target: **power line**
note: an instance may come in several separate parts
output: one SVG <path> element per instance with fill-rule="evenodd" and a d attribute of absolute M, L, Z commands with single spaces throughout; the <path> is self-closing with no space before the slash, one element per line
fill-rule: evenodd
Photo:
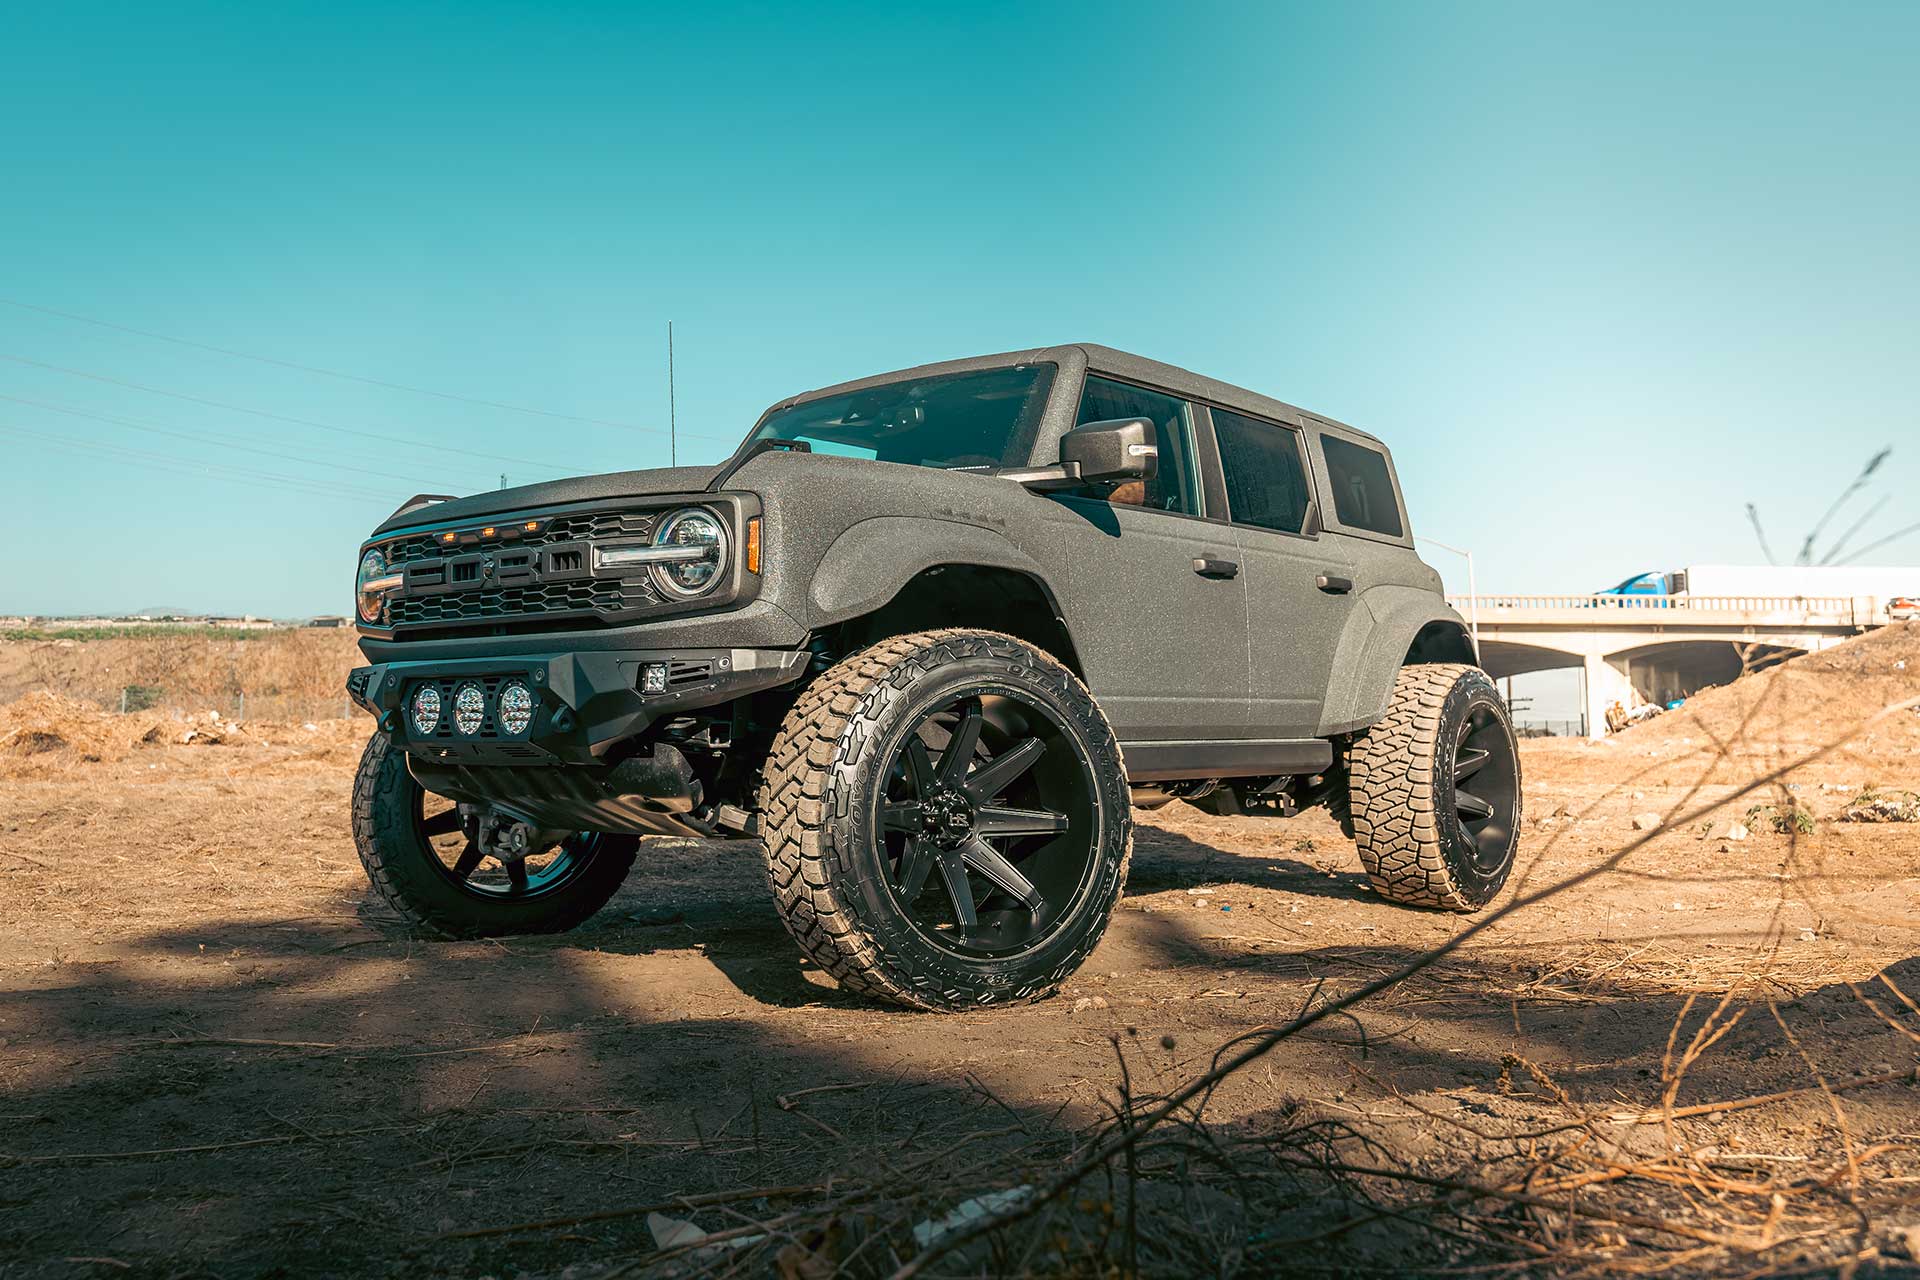
<path fill-rule="evenodd" d="M 31 406 L 105 423 L 121 425 L 140 431 L 243 451 L 281 460 L 332 468 L 385 479 L 396 479 L 408 483 L 419 483 L 418 475 L 386 472 L 259 447 L 220 433 L 200 433 L 177 430 L 114 415 L 107 415 L 42 401 L 0 393 L 0 400 Z"/>
<path fill-rule="evenodd" d="M 659 430 L 634 424 L 558 412 L 423 388 L 289 361 L 182 338 L 8 298 L 0 298 L 0 303 L 19 308 L 178 345 L 288 369 L 437 398 L 526 414 L 628 430 Z"/>
<path fill-rule="evenodd" d="M 530 459 L 471 450 L 400 437 L 385 433 L 354 429 L 237 405 L 198 396 L 155 388 L 105 375 L 1 353 L 0 360 L 62 373 L 67 375 L 224 410 L 371 440 L 385 444 L 418 448 L 440 453 L 454 453 L 472 457 L 543 467 L 550 465 Z"/>
<path fill-rule="evenodd" d="M 221 464 L 200 463 L 168 455 L 97 442 L 80 442 L 1 424 L 0 433 L 37 441 L 45 445 L 95 459 L 103 452 L 127 457 L 149 467 L 154 467 L 203 478 L 257 486 L 263 484 L 327 498 L 384 503 L 392 501 L 392 492 L 380 493 L 371 490 Z"/>

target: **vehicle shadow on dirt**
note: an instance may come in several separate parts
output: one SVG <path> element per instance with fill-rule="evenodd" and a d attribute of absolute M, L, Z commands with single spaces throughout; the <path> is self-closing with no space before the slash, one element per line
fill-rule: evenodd
<path fill-rule="evenodd" d="M 368 931 L 351 918 L 200 919 L 115 944 L 110 960 L 58 965 L 4 999 L 9 1051 L 0 1225 L 0 1276 L 75 1274 L 70 1258 L 110 1258 L 138 1269 L 222 1274 L 548 1270 L 645 1252 L 651 1245 L 638 1216 L 476 1240 L 434 1238 L 473 1227 L 571 1217 L 721 1189 L 811 1182 L 836 1169 L 871 1175 L 953 1148 L 946 1168 L 975 1163 L 981 1186 L 1000 1185 L 1027 1162 L 1055 1159 L 1116 1088 L 1115 1054 L 1128 1055 L 1138 1081 L 1173 1082 L 1204 1068 L 1214 1045 L 1413 958 L 1410 948 L 1305 947 L 1257 956 L 1225 947 L 1169 912 L 1128 921 L 1126 942 L 1153 960 L 1152 980 L 1114 988 L 1109 1007 L 1080 1014 L 1069 999 L 945 1019 L 874 1008 L 820 986 L 803 973 L 744 859 L 697 885 L 643 871 L 597 923 L 566 937 L 449 944 Z M 1493 1084 L 1506 1055 L 1583 1067 L 1567 1084 L 1583 1097 L 1648 1096 L 1656 1055 L 1685 998 L 1591 980 L 1541 986 L 1525 967 L 1458 957 L 1278 1050 L 1279 1082 L 1239 1079 L 1218 1095 L 1217 1115 L 1253 1118 L 1358 1084 L 1355 1067 L 1408 1092 Z M 1810 1055 L 1836 1074 L 1899 1045 L 1845 987 L 1817 991 L 1788 1010 Z M 1786 1051 L 1771 1025 L 1756 1018 L 1723 1045 L 1690 1086 L 1711 1097 L 1753 1093 Z M 1216 987 L 1224 972 L 1267 997 L 1258 1008 L 1177 996 L 1171 986 Z M 1919 958 L 1897 966 L 1908 990 L 1920 989 Z M 1156 852 L 1174 874 L 1194 850 Z M 668 907 L 683 917 L 671 925 L 637 925 Z"/>

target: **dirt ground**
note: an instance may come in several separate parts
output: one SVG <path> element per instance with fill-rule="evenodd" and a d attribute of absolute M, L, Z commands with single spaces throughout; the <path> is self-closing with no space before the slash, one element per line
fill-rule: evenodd
<path fill-rule="evenodd" d="M 945 1018 L 897 1012 L 845 997 L 801 962 L 769 905 L 755 844 L 654 840 L 615 903 L 578 932 L 454 945 L 408 937 L 372 902 L 347 829 L 348 786 L 365 721 L 264 724 L 106 716 L 32 697 L 0 709 L 0 1276 L 422 1274 L 599 1276 L 660 1263 L 644 1216 L 592 1216 L 709 1193 L 893 1173 L 932 1189 L 995 1189 L 1053 1167 L 1127 1090 L 1162 1092 L 1206 1068 L 1219 1046 L 1374 980 L 1472 926 L 1472 918 L 1395 908 L 1374 897 L 1331 816 L 1217 818 L 1179 804 L 1141 816 L 1131 882 L 1107 939 L 1062 994 L 1041 1004 Z M 1193 1167 L 1174 1177 L 1186 1244 L 1135 1266 L 1168 1274 L 1431 1271 L 1467 1264 L 1653 1271 L 1908 1268 L 1920 1254 L 1920 1010 L 1899 997 L 1920 997 L 1920 825 L 1841 823 L 1841 808 L 1865 786 L 1920 791 L 1920 714 L 1878 710 L 1920 694 L 1920 632 L 1906 626 L 1749 678 L 1602 744 L 1535 740 L 1524 745 L 1528 822 L 1511 899 L 1586 872 L 1592 877 L 1508 916 L 1429 969 L 1298 1035 L 1220 1085 L 1205 1110 L 1211 1133 L 1259 1137 L 1309 1118 L 1338 1127 L 1340 1160 L 1456 1178 L 1547 1142 L 1524 1131 L 1548 1113 L 1634 1115 L 1654 1105 L 1730 1104 L 1655 1126 L 1617 1126 L 1643 1173 L 1593 1177 L 1631 1198 L 1507 1221 L 1344 1219 L 1299 1186 L 1280 1199 L 1222 1185 L 1196 1226 Z M 768 1194 L 731 1207 L 674 1209 L 708 1231 L 737 1228 L 797 1201 Z M 1674 1059 L 1730 990 L 1744 1018 L 1678 1076 Z M 829 1275 L 826 1245 L 745 1274 Z M 1061 1252 L 1026 1255 L 1023 1269 L 1097 1270 Z M 956 1253 L 934 1275 L 1012 1267 Z M 1772 785 L 1755 780 L 1840 742 Z M 1664 1178 L 1680 1146 L 1692 1184 Z"/>

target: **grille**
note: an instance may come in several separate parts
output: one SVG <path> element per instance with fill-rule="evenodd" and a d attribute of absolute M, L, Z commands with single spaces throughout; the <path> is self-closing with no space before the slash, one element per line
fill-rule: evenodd
<path fill-rule="evenodd" d="M 389 602 L 387 622 L 391 627 L 448 627 L 541 618 L 559 614 L 612 614 L 655 607 L 663 602 L 645 567 L 636 567 L 623 576 L 580 576 L 564 581 L 529 581 L 530 573 L 585 575 L 591 571 L 585 545 L 597 541 L 649 541 L 661 512 L 654 510 L 612 510 L 563 514 L 545 518 L 539 532 L 511 538 L 495 537 L 446 545 L 431 533 L 404 536 L 382 545 L 390 568 L 406 571 L 419 564 L 424 584 L 443 584 L 449 589 L 396 594 Z M 493 553 L 499 566 L 497 581 L 481 582 L 480 554 Z M 500 516 L 498 526 L 511 527 L 518 519 Z M 444 578 L 430 566 L 447 560 Z"/>
<path fill-rule="evenodd" d="M 622 581 L 607 580 L 552 583 L 521 587 L 506 587 L 433 595 L 395 597 L 389 604 L 390 623 L 397 626 L 458 623 L 578 611 L 616 612 L 658 604 L 659 596 L 645 577 Z"/>
<path fill-rule="evenodd" d="M 507 547 L 533 547 L 579 540 L 650 538 L 658 513 L 651 511 L 610 511 L 564 515 L 550 518 L 540 532 L 510 539 L 494 538 L 456 545 L 444 544 L 431 534 L 405 537 L 385 545 L 385 556 L 389 567 L 398 567 L 418 560 L 438 558 L 444 554 L 461 554 Z"/>

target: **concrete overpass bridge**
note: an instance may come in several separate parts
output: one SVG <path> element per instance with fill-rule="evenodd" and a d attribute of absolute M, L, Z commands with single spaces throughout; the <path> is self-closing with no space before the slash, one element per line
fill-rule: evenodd
<path fill-rule="evenodd" d="M 1888 621 L 1880 601 L 1869 597 L 1755 597 L 1583 595 L 1480 595 L 1451 598 L 1454 606 L 1476 626 L 1483 667 L 1498 678 L 1573 666 L 1582 669 L 1585 730 L 1590 737 L 1605 736 L 1607 708 L 1616 701 L 1630 707 L 1640 700 L 1663 704 L 1708 686 L 1729 683 L 1742 672 L 1797 654 L 1816 651 Z"/>

